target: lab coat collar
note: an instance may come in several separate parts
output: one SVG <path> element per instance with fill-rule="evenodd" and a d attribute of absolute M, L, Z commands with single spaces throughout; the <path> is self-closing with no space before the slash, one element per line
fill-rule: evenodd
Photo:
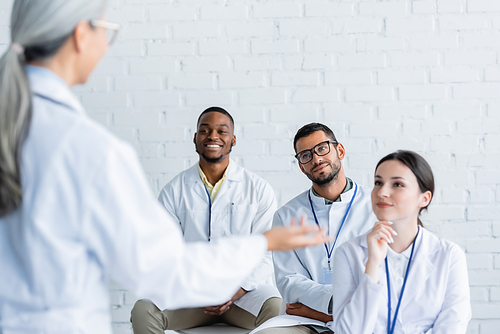
<path fill-rule="evenodd" d="M 56 103 L 63 105 L 79 114 L 84 115 L 86 114 L 83 107 L 80 102 L 73 93 L 65 81 L 49 69 L 37 66 L 27 65 L 26 68 L 31 90 L 33 94 Z"/>
<path fill-rule="evenodd" d="M 244 175 L 244 169 L 231 159 L 230 162 L 230 168 L 227 175 L 227 179 L 233 181 L 240 182 L 244 181 L 245 176 Z"/>
<path fill-rule="evenodd" d="M 420 230 L 410 269 L 406 286 L 401 304 L 401 309 L 403 309 L 412 301 L 414 297 L 425 285 L 425 283 L 434 269 L 434 264 L 431 259 L 434 254 L 438 251 L 440 242 L 438 238 L 424 228 L 420 227 Z M 394 283 L 391 286 L 391 302 L 392 310 L 395 311 L 398 301 L 396 297 Z M 385 272 L 385 267 L 380 272 L 380 284 L 386 288 L 387 284 Z M 360 238 L 360 247 L 368 248 L 367 243 L 366 234 Z M 368 255 L 366 255 L 363 263 L 366 263 L 368 259 Z M 401 311 L 398 317 L 398 322 L 401 322 Z M 385 293 L 384 297 L 387 301 L 387 293 Z M 384 267 L 383 263 L 380 267 Z M 365 254 L 368 254 L 367 249 Z"/>
<path fill-rule="evenodd" d="M 312 185 L 309 190 L 309 194 L 313 203 L 315 207 L 326 207 L 330 208 L 334 205 L 342 204 L 347 203 L 351 200 L 354 194 L 354 191 L 356 187 L 360 188 L 359 187 L 352 179 L 348 179 L 352 181 L 352 187 L 346 192 L 340 194 L 341 201 L 339 202 L 334 202 L 331 204 L 325 204 L 325 200 L 323 197 L 319 197 L 315 195 L 314 195 Z M 358 190 L 358 194 L 356 196 L 360 195 L 359 194 L 359 188 Z"/>
<path fill-rule="evenodd" d="M 417 239 L 417 244 L 418 248 L 415 249 L 414 258 L 411 264 L 407 283 L 411 288 L 405 290 L 401 306 L 404 309 L 410 303 L 413 301 L 414 297 L 420 290 L 424 288 L 427 280 L 430 276 L 434 268 L 434 262 L 432 261 L 432 257 L 439 249 L 439 244 L 440 242 L 438 238 L 424 228 L 420 227 L 421 236 L 419 235 L 420 242 Z"/>

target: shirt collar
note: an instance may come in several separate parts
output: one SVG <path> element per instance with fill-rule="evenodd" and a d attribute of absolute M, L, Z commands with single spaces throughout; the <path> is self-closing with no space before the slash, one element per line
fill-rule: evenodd
<path fill-rule="evenodd" d="M 33 94 L 56 103 L 63 105 L 79 114 L 85 115 L 84 109 L 80 102 L 73 93 L 70 88 L 64 80 L 49 69 L 39 66 L 27 65 L 26 70 L 30 84 L 30 88 Z"/>
<path fill-rule="evenodd" d="M 411 253 L 412 245 L 414 244 L 411 244 L 407 249 L 400 253 L 396 253 L 391 247 L 387 247 L 387 254 L 388 258 L 393 258 L 399 256 L 403 256 L 407 259 L 409 259 Z"/>
<path fill-rule="evenodd" d="M 350 179 L 346 177 L 346 185 L 344 189 L 341 194 L 345 194 L 346 193 L 353 188 L 353 181 Z M 330 205 L 335 202 L 341 202 L 341 196 L 340 196 L 334 201 L 329 200 L 325 198 L 324 199 L 325 205 Z M 312 192 L 314 196 L 322 198 L 321 197 L 316 191 L 315 191 L 313 187 L 311 187 Z"/>
<path fill-rule="evenodd" d="M 225 170 L 223 175 L 219 181 L 217 181 L 215 185 L 213 185 L 209 182 L 199 163 L 198 164 L 198 171 L 200 178 L 204 184 L 208 187 L 212 188 L 217 184 L 227 178 L 227 175 L 231 165 L 231 160 Z"/>

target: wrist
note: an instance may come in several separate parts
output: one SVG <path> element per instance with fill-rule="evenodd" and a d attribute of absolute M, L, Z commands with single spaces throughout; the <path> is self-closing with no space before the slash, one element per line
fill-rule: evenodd
<path fill-rule="evenodd" d="M 311 314 L 310 315 L 306 315 L 306 317 L 309 317 L 313 319 L 318 320 L 325 323 L 329 322 L 333 320 L 333 316 L 331 315 L 326 314 L 322 312 L 314 310 L 311 310 Z"/>
<path fill-rule="evenodd" d="M 247 291 L 240 287 L 240 288 L 235 294 L 231 300 L 233 302 L 238 300 L 242 297 L 247 293 Z"/>
<path fill-rule="evenodd" d="M 365 272 L 370 278 L 374 284 L 379 282 L 379 270 L 380 264 L 375 261 L 370 261 L 370 258 L 366 264 L 365 271 Z"/>
<path fill-rule="evenodd" d="M 333 317 L 332 315 L 324 314 L 323 315 L 323 316 L 321 320 L 321 321 L 326 323 L 332 321 L 333 321 Z"/>
<path fill-rule="evenodd" d="M 366 267 L 379 267 L 382 262 L 382 261 L 377 260 L 370 256 L 369 255 L 366 265 Z"/>
<path fill-rule="evenodd" d="M 274 243 L 275 240 L 272 238 L 272 234 L 270 229 L 269 231 L 264 232 L 263 234 L 266 239 L 267 243 L 267 250 L 269 251 L 273 251 L 276 249 L 276 245 Z"/>

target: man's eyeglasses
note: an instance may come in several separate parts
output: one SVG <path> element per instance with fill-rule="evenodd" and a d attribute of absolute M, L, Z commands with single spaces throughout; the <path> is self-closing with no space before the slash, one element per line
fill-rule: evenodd
<path fill-rule="evenodd" d="M 313 159 L 313 153 L 314 153 L 318 156 L 322 156 L 326 155 L 330 153 L 330 143 L 333 144 L 338 144 L 338 141 L 329 140 L 328 141 L 322 142 L 318 144 L 311 149 L 305 150 L 300 152 L 295 155 L 295 157 L 301 164 L 305 164 L 309 162 Z"/>
<path fill-rule="evenodd" d="M 112 45 L 113 43 L 116 39 L 119 31 L 121 27 L 119 24 L 111 23 L 106 21 L 94 19 L 89 21 L 90 26 L 93 27 L 98 27 L 105 28 L 108 42 L 108 45 Z"/>

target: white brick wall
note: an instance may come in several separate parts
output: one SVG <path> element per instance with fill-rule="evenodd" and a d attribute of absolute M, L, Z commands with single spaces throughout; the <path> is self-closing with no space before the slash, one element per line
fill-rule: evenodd
<path fill-rule="evenodd" d="M 495 0 L 316 0 L 111 0 L 107 19 L 124 25 L 119 39 L 99 66 L 86 86 L 75 89 L 91 116 L 136 148 L 156 194 L 167 181 L 197 160 L 192 143 L 197 116 L 206 106 L 219 105 L 227 108 L 236 119 L 238 143 L 232 157 L 269 181 L 275 190 L 279 203 L 283 204 L 310 185 L 294 163 L 291 141 L 296 130 L 309 121 L 320 121 L 330 125 L 347 149 L 346 170 L 359 183 L 371 185 L 374 164 L 385 154 L 399 148 L 416 150 L 426 157 L 435 171 L 437 184 L 435 200 L 424 220 L 429 229 L 458 243 L 467 253 L 472 297 L 473 316 L 468 333 L 495 334 L 500 326 L 500 3 Z M 131 333 L 128 315 L 136 297 L 113 284 L 111 290 L 115 334 Z M 0 0 L 0 52 L 4 51 L 9 42 L 8 22 L 12 0 Z"/>

